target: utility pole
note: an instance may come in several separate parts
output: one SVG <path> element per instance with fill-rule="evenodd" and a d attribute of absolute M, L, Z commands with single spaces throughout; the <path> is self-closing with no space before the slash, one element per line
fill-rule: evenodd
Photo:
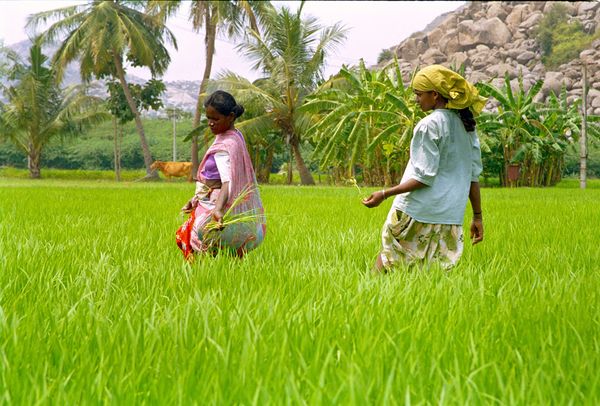
<path fill-rule="evenodd" d="M 177 114 L 175 111 L 172 117 L 173 131 L 173 161 L 176 162 L 177 160 L 177 153 L 176 148 L 177 150 L 176 141 L 176 126 Z"/>
<path fill-rule="evenodd" d="M 176 133 L 176 122 L 180 115 L 180 111 L 175 107 L 171 108 L 167 108 L 165 112 L 166 112 L 167 116 L 172 122 L 172 161 L 177 162 L 177 156 Z"/>
<path fill-rule="evenodd" d="M 118 125 L 117 121 L 116 116 L 112 115 L 112 120 L 114 136 L 114 164 L 116 182 L 121 180 L 120 155 L 120 143 L 118 129 Z"/>
<path fill-rule="evenodd" d="M 587 182 L 587 112 L 587 62 L 583 61 L 582 67 L 583 71 L 583 84 L 582 107 L 582 126 L 580 140 L 580 188 L 585 190 Z"/>

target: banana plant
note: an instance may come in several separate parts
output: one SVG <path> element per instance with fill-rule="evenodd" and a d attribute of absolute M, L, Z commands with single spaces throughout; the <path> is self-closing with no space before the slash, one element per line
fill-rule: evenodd
<path fill-rule="evenodd" d="M 482 95 L 494 97 L 500 104 L 497 112 L 484 113 L 478 117 L 478 127 L 482 135 L 482 150 L 489 155 L 500 154 L 504 163 L 500 167 L 501 185 L 508 185 L 507 166 L 513 164 L 520 164 L 521 174 L 517 184 L 525 186 L 548 186 L 556 184 L 561 178 L 565 155 L 569 147 L 573 147 L 579 139 L 582 121 L 580 113 L 581 99 L 567 102 L 567 93 L 564 87 L 559 95 L 551 93 L 546 104 L 537 103 L 533 100 L 541 89 L 543 82 L 538 80 L 528 91 L 524 90 L 522 75 L 518 76 L 518 90 L 514 93 L 509 79 L 506 75 L 503 88 L 498 88 L 489 83 L 478 83 Z M 600 121 L 598 116 L 590 115 L 589 120 L 588 131 L 592 139 L 598 139 L 600 132 L 596 123 Z"/>
<path fill-rule="evenodd" d="M 506 74 L 504 80 L 504 86 L 499 88 L 490 83 L 478 83 L 477 87 L 483 96 L 495 98 L 499 102 L 498 113 L 485 113 L 480 115 L 477 120 L 479 131 L 486 137 L 496 138 L 499 142 L 497 144 L 502 149 L 503 165 L 500 176 L 502 185 L 509 184 L 507 167 L 511 164 L 522 163 L 523 152 L 527 147 L 532 147 L 531 153 L 535 156 L 536 144 L 534 140 L 538 137 L 540 129 L 538 107 L 533 100 L 542 88 L 543 81 L 538 81 L 528 90 L 524 89 L 522 75 L 519 75 L 517 92 L 513 92 L 509 76 Z"/>
<path fill-rule="evenodd" d="M 368 70 L 362 60 L 356 68 L 343 67 L 339 73 L 323 84 L 311 95 L 299 110 L 313 115 L 311 125 L 307 130 L 316 144 L 315 150 L 322 167 L 330 167 L 343 168 L 343 177 L 353 179 L 357 168 L 361 170 L 366 184 L 391 184 L 400 173 L 407 161 L 410 138 L 415 124 L 423 115 L 415 106 L 414 98 L 410 89 L 404 86 L 397 58 L 380 70 Z"/>

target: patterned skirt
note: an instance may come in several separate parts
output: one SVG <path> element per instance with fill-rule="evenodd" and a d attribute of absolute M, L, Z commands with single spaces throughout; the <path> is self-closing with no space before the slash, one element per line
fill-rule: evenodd
<path fill-rule="evenodd" d="M 382 231 L 382 240 L 383 248 L 380 255 L 383 265 L 387 268 L 403 265 L 408 266 L 419 263 L 437 263 L 445 269 L 455 266 L 462 254 L 464 239 L 462 225 L 432 224 L 422 223 L 412 218 L 404 212 L 391 208 Z"/>

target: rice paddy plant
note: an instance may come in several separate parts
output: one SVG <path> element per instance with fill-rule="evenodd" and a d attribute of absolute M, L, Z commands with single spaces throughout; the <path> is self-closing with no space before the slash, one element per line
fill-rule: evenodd
<path fill-rule="evenodd" d="M 193 191 L 193 185 L 181 183 L 142 184 L 53 180 L 0 180 L 0 402 L 23 404 L 158 403 L 181 404 L 596 404 L 600 401 L 600 294 L 597 287 L 600 274 L 600 251 L 598 240 L 600 184 L 591 182 L 588 190 L 578 190 L 576 182 L 564 182 L 554 189 L 483 189 L 485 240 L 474 248 L 467 244 L 460 264 L 449 273 L 433 267 L 373 277 L 370 270 L 380 245 L 380 230 L 392 201 L 370 210 L 361 205 L 356 188 L 260 187 L 268 220 L 265 243 L 242 260 L 222 255 L 186 263 L 175 245 L 174 232 L 182 221 L 178 211 Z"/>

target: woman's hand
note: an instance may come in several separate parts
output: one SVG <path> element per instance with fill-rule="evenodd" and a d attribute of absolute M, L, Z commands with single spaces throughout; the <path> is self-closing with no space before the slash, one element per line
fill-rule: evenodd
<path fill-rule="evenodd" d="M 220 225 L 219 230 L 224 228 L 223 227 L 222 224 L 223 214 L 221 210 L 214 209 L 212 213 L 212 218 L 214 221 Z"/>
<path fill-rule="evenodd" d="M 483 223 L 481 218 L 473 218 L 470 228 L 470 236 L 472 241 L 472 245 L 474 245 L 482 241 L 483 239 L 484 232 L 483 227 Z"/>
<path fill-rule="evenodd" d="M 195 209 L 196 203 L 195 199 L 193 198 L 192 197 L 181 209 L 181 211 L 185 213 L 189 213 L 193 211 Z"/>
<path fill-rule="evenodd" d="M 362 200 L 362 202 L 366 207 L 371 208 L 379 206 L 385 199 L 385 197 L 382 191 L 378 191 L 373 193 L 368 197 L 367 198 Z"/>

